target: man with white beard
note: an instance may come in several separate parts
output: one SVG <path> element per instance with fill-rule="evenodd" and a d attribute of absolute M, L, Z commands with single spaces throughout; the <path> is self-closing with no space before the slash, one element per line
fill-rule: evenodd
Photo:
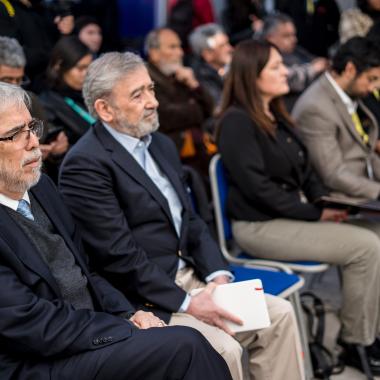
<path fill-rule="evenodd" d="M 234 335 L 226 325 L 225 319 L 240 323 L 238 318 L 217 306 L 210 297 L 217 284 L 224 284 L 234 280 L 227 264 L 203 221 L 193 212 L 177 151 L 171 139 L 156 131 L 158 127 L 157 102 L 154 91 L 154 84 L 142 59 L 133 53 L 107 53 L 90 65 L 83 88 L 84 99 L 91 114 L 99 119 L 98 123 L 81 138 L 63 161 L 59 185 L 65 201 L 81 228 L 91 265 L 132 300 L 135 306 L 153 312 L 161 317 L 167 324 L 193 327 L 201 332 L 226 361 L 234 380 L 243 380 L 241 361 L 242 346 L 248 349 L 250 380 L 285 379 L 300 380 L 304 378 L 298 332 L 291 304 L 281 298 L 266 296 L 272 326 L 262 330 L 245 332 Z M 205 290 L 194 296 L 190 295 L 191 289 L 205 287 Z"/>
<path fill-rule="evenodd" d="M 228 369 L 223 360 L 197 331 L 183 327 L 166 327 L 164 322 L 151 313 L 136 311 L 126 298 L 103 278 L 89 271 L 78 232 L 72 219 L 50 179 L 41 173 L 41 153 L 38 143 L 43 131 L 42 121 L 32 119 L 27 107 L 29 100 L 24 90 L 17 86 L 0 83 L 0 333 L 0 372 L 2 380 L 24 380 L 31 379 L 48 380 L 77 379 L 86 380 L 189 379 L 196 380 L 204 376 L 217 380 L 231 380 Z"/>

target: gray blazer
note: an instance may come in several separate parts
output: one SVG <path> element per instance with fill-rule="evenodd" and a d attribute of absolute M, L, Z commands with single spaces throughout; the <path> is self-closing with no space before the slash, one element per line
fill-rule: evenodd
<path fill-rule="evenodd" d="M 353 121 L 346 107 L 324 74 L 310 86 L 298 100 L 293 110 L 292 114 L 296 121 L 309 152 L 312 163 L 327 187 L 335 195 L 347 198 L 376 199 L 380 193 L 380 156 L 374 151 L 379 132 L 377 123 L 372 113 L 359 101 L 359 107 L 367 114 L 371 121 L 369 133 L 369 146 L 364 144 L 355 128 Z M 372 167 L 373 179 L 369 179 L 368 166 Z"/>

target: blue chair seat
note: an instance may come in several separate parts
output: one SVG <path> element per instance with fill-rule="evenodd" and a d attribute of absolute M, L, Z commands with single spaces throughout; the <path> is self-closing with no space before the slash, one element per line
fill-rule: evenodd
<path fill-rule="evenodd" d="M 302 287 L 304 282 L 302 278 L 296 275 L 271 269 L 256 268 L 239 266 L 240 265 L 230 265 L 230 268 L 235 277 L 235 282 L 244 281 L 254 279 L 259 279 L 262 281 L 264 290 L 265 293 L 277 296 L 285 297 Z"/>
<path fill-rule="evenodd" d="M 226 207 L 228 192 L 228 184 L 220 154 L 216 154 L 211 160 L 209 170 L 212 194 L 217 230 L 219 244 L 223 254 L 228 260 L 236 263 L 238 258 L 240 262 L 253 260 L 257 263 L 260 259 L 245 254 L 235 257 L 230 251 L 227 243 L 233 240 L 232 230 Z M 285 265 L 294 271 L 308 273 L 315 273 L 322 272 L 328 269 L 329 265 L 325 263 L 305 260 L 299 261 L 283 261 L 267 259 L 265 260 L 269 265 L 269 260 L 274 267 L 278 263 L 280 266 Z"/>
<path fill-rule="evenodd" d="M 287 265 L 291 268 L 292 265 L 297 264 L 295 265 L 309 266 L 313 266 L 320 265 L 321 263 L 317 261 L 293 261 L 277 260 L 275 260 L 284 264 L 289 264 Z M 237 256 L 238 258 L 245 259 L 249 260 L 250 259 L 260 260 L 260 258 L 250 255 L 244 252 L 243 252 Z"/>

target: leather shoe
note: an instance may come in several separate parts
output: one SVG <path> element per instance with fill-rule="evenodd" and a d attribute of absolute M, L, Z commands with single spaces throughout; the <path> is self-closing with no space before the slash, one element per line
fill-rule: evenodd
<path fill-rule="evenodd" d="M 366 374 L 367 378 L 372 379 L 372 376 L 380 376 L 380 342 L 376 342 L 370 346 L 365 346 L 358 344 L 351 344 L 344 342 L 340 340 L 338 343 L 343 349 L 339 359 L 343 360 L 346 365 L 355 367 L 361 371 Z"/>

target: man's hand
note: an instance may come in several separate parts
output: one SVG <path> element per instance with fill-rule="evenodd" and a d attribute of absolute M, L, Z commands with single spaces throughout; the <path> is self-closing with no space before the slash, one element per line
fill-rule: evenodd
<path fill-rule="evenodd" d="M 191 301 L 189 306 L 186 312 L 191 315 L 204 322 L 211 325 L 218 327 L 230 335 L 235 335 L 227 326 L 224 321 L 224 319 L 228 320 L 239 325 L 244 323 L 237 317 L 216 305 L 212 299 L 211 296 L 217 285 L 215 282 L 210 282 L 205 288 L 205 289 L 195 296 L 191 297 Z"/>
<path fill-rule="evenodd" d="M 216 277 L 211 281 L 219 285 L 221 285 L 226 284 L 231 282 L 229 277 L 225 275 L 221 275 Z"/>
<path fill-rule="evenodd" d="M 341 222 L 347 220 L 348 216 L 348 215 L 347 211 L 343 210 L 336 209 L 324 208 L 322 212 L 320 219 L 322 221 L 330 221 Z"/>
<path fill-rule="evenodd" d="M 55 140 L 50 144 L 51 146 L 50 154 L 52 155 L 56 155 L 58 156 L 65 153 L 68 149 L 69 148 L 69 144 L 68 139 L 65 133 L 66 132 L 61 131 L 57 136 Z"/>
<path fill-rule="evenodd" d="M 195 89 L 199 87 L 199 83 L 196 79 L 193 70 L 190 68 L 182 66 L 179 66 L 175 72 L 175 78 L 180 82 L 184 84 L 191 89 Z"/>
<path fill-rule="evenodd" d="M 316 58 L 311 62 L 313 68 L 316 73 L 319 73 L 324 71 L 328 68 L 329 64 L 329 62 L 326 58 L 320 57 Z"/>
<path fill-rule="evenodd" d="M 52 146 L 50 145 L 52 144 L 39 144 L 39 149 L 41 150 L 42 156 L 42 160 L 45 160 L 49 155 L 51 151 Z"/>
<path fill-rule="evenodd" d="M 165 322 L 160 319 L 150 312 L 146 312 L 141 310 L 138 310 L 130 319 L 130 321 L 137 327 L 141 329 L 147 329 L 153 327 L 162 327 L 166 326 Z"/>

